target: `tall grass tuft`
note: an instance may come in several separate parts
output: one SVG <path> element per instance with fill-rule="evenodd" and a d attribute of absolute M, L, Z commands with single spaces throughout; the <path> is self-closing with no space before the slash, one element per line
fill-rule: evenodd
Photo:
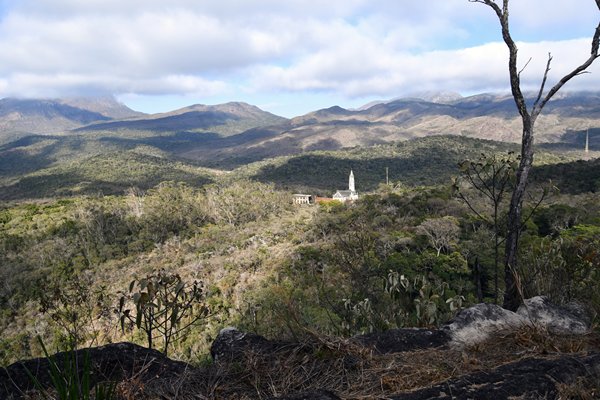
<path fill-rule="evenodd" d="M 45 399 L 54 400 L 89 400 L 93 399 L 98 400 L 111 400 L 116 398 L 116 382 L 103 382 L 96 384 L 92 390 L 90 380 L 92 374 L 91 369 L 91 363 L 89 351 L 85 351 L 84 356 L 81 374 L 79 372 L 79 363 L 77 357 L 76 350 L 74 347 L 66 352 L 60 365 L 56 355 L 50 356 L 45 345 L 40 337 L 37 338 L 42 348 L 43 352 L 49 363 L 49 372 L 55 394 L 49 392 L 45 389 L 37 378 L 27 369 L 26 370 L 35 387 Z"/>

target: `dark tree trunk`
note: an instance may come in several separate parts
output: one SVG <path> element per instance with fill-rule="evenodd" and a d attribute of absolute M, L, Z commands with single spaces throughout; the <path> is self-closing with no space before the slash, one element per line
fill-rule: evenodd
<path fill-rule="evenodd" d="M 523 202 L 529 173 L 533 162 L 534 122 L 548 101 L 572 78 L 583 73 L 599 56 L 600 38 L 600 23 L 596 26 L 591 45 L 591 50 L 589 58 L 565 76 L 544 95 L 545 87 L 552 59 L 550 54 L 537 97 L 534 102 L 531 111 L 529 111 L 520 87 L 520 72 L 517 67 L 517 47 L 511 36 L 509 26 L 509 0 L 503 0 L 501 6 L 493 0 L 468 0 L 471 2 L 482 3 L 492 8 L 499 19 L 503 39 L 509 50 L 509 71 L 511 91 L 518 111 L 522 118 L 523 126 L 523 132 L 520 164 L 516 175 L 517 179 L 516 186 L 511 198 L 511 202 L 508 216 L 505 259 L 505 284 L 504 307 L 510 310 L 516 310 L 522 301 L 516 282 L 519 236 L 521 231 Z M 600 11 L 600 0 L 595 0 L 597 6 Z"/>
<path fill-rule="evenodd" d="M 478 303 L 482 303 L 483 301 L 483 281 L 482 283 L 483 278 L 482 269 L 479 260 L 478 256 L 476 256 L 475 261 L 474 267 L 474 271 L 476 287 Z"/>
<path fill-rule="evenodd" d="M 523 118 L 524 125 L 527 119 L 529 126 L 523 128 L 522 148 L 520 164 L 516 174 L 516 184 L 511 199 L 508 217 L 507 228 L 507 233 L 505 247 L 505 260 L 504 267 L 505 281 L 504 308 L 514 311 L 516 311 L 522 301 L 519 294 L 519 289 L 516 285 L 515 276 L 518 260 L 518 246 L 521 229 L 522 213 L 523 201 L 527 185 L 528 176 L 533 162 L 533 121 L 528 118 Z"/>

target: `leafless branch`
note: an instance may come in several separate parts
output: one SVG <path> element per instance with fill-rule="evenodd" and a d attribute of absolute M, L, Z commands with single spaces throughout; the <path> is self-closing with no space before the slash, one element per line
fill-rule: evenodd
<path fill-rule="evenodd" d="M 495 1 L 491 0 L 469 0 L 469 2 L 478 3 L 484 4 L 489 6 L 494 9 L 494 10 L 500 19 L 502 19 L 503 14 L 503 10 L 507 10 L 507 1 L 503 0 L 503 9 L 501 9 Z"/>
<path fill-rule="evenodd" d="M 551 53 L 548 53 L 548 59 L 545 70 L 543 76 L 542 83 L 541 83 L 539 91 L 533 106 L 534 111 L 536 109 L 542 97 L 545 86 L 550 69 L 552 58 Z"/>
<path fill-rule="evenodd" d="M 519 77 L 520 76 L 522 72 L 526 69 L 530 62 L 531 62 L 532 58 L 530 57 L 528 61 L 527 61 L 523 67 L 518 73 Z"/>
<path fill-rule="evenodd" d="M 532 116 L 534 119 L 538 115 L 549 100 L 570 80 L 574 77 L 584 73 L 589 66 L 599 57 L 600 37 L 600 22 L 595 30 L 591 46 L 591 50 L 589 58 L 562 78 L 558 83 L 554 85 L 546 95 L 541 102 L 539 102 L 532 112 Z M 600 8 L 600 0 L 596 0 L 599 10 Z"/>
<path fill-rule="evenodd" d="M 484 216 L 473 207 L 471 203 L 463 194 L 459 192 L 458 195 L 459 197 L 478 218 L 488 223 L 490 223 L 489 219 L 485 216 Z"/>

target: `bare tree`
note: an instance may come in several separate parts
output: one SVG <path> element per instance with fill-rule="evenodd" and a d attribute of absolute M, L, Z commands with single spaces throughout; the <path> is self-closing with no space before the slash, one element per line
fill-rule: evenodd
<path fill-rule="evenodd" d="M 508 217 L 505 250 L 505 286 L 504 307 L 511 310 L 516 310 L 522 301 L 518 293 L 518 289 L 515 283 L 514 271 L 516 270 L 518 245 L 521 228 L 522 207 L 529 174 L 533 161 L 534 125 L 537 118 L 547 103 L 569 80 L 585 72 L 599 56 L 600 34 L 600 21 L 596 28 L 591 43 L 591 51 L 589 56 L 583 63 L 561 78 L 551 89 L 546 92 L 546 84 L 552 60 L 551 54 L 549 54 L 539 91 L 530 109 L 527 104 L 520 86 L 520 75 L 523 70 L 518 70 L 517 63 L 518 48 L 511 36 L 509 28 L 509 0 L 503 0 L 501 6 L 495 0 L 469 0 L 469 2 L 485 4 L 493 9 L 499 20 L 502 32 L 503 39 L 509 50 L 509 70 L 511 91 L 519 113 L 521 115 L 523 128 L 521 147 L 521 157 L 519 166 L 516 173 L 516 185 L 512 194 Z M 595 0 L 599 10 L 600 10 L 600 0 Z"/>
<path fill-rule="evenodd" d="M 457 240 L 460 233 L 460 229 L 458 225 L 458 222 L 454 217 L 446 216 L 447 217 L 427 219 L 418 226 L 417 229 L 418 233 L 425 235 L 428 239 L 431 245 L 437 252 L 438 257 L 443 249 L 449 249 Z"/>

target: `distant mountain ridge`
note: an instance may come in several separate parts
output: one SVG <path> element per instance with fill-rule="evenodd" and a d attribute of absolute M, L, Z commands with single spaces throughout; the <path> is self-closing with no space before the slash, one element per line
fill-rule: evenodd
<path fill-rule="evenodd" d="M 6 151 L 27 151 L 42 146 L 44 136 L 53 135 L 54 146 L 63 146 L 56 143 L 60 136 L 76 137 L 80 147 L 61 147 L 63 153 L 72 158 L 73 153 L 83 149 L 90 154 L 101 152 L 98 148 L 131 149 L 141 146 L 149 146 L 170 157 L 187 159 L 199 165 L 229 169 L 263 159 L 318 150 L 333 150 L 370 146 L 438 135 L 452 135 L 508 142 L 519 142 L 521 135 L 521 121 L 510 94 L 495 94 L 487 93 L 465 97 L 449 92 L 423 92 L 400 98 L 372 103 L 354 111 L 334 106 L 289 119 L 274 115 L 255 106 L 240 102 L 212 105 L 196 104 L 166 113 L 145 114 L 134 111 L 112 98 L 57 100 L 29 100 L 7 99 L 0 100 L 0 146 L 0 155 Z M 600 92 L 562 92 L 549 102 L 536 124 L 536 142 L 582 144 L 585 132 L 589 130 L 592 148 L 596 148 L 600 139 Z M 33 134 L 42 135 L 29 145 L 15 140 Z"/>
<path fill-rule="evenodd" d="M 146 135 L 186 132 L 204 132 L 222 136 L 234 135 L 257 127 L 285 123 L 287 119 L 264 111 L 255 106 L 240 102 L 232 102 L 213 106 L 197 104 L 169 112 L 154 114 L 146 114 L 132 110 L 112 97 L 94 98 L 48 99 L 22 99 L 8 98 L 0 100 L 0 144 L 7 143 L 29 135 L 68 135 L 85 134 L 92 132 L 124 137 Z"/>
<path fill-rule="evenodd" d="M 134 111 L 111 97 L 95 98 L 47 99 L 28 99 L 8 98 L 0 99 L 0 144 L 9 142 L 28 135 L 36 134 L 51 135 L 64 133 L 77 128 L 101 121 L 139 117 L 144 114 Z"/>
<path fill-rule="evenodd" d="M 442 91 L 424 91 L 420 92 L 414 92 L 402 97 L 398 97 L 388 100 L 378 100 L 370 102 L 351 111 L 364 111 L 376 105 L 390 103 L 397 100 L 410 100 L 425 101 L 433 103 L 446 104 L 462 99 L 462 95 L 456 92 Z"/>
<path fill-rule="evenodd" d="M 459 97 L 449 94 L 437 96 L 445 102 L 440 103 L 414 98 L 402 98 L 373 104 L 364 109 L 350 110 L 337 106 L 319 110 L 291 119 L 287 124 L 263 129 L 260 134 L 245 138 L 245 133 L 236 136 L 238 140 L 211 144 L 211 146 L 194 147 L 180 154 L 184 157 L 205 162 L 228 159 L 235 165 L 275 156 L 294 154 L 315 150 L 333 150 L 356 147 L 365 147 L 436 135 L 453 135 L 515 143 L 521 139 L 522 124 L 511 95 L 483 94 L 466 97 Z M 563 93 L 548 104 L 536 124 L 536 142 L 541 143 L 583 143 L 583 134 L 589 129 L 595 146 L 600 146 L 600 94 L 595 92 L 583 93 Z M 430 98 L 436 98 L 435 94 L 429 93 Z"/>
<path fill-rule="evenodd" d="M 179 132 L 183 131 L 194 132 L 207 132 L 214 133 L 224 136 L 240 133 L 253 128 L 284 123 L 287 119 L 264 111 L 257 107 L 243 102 L 230 102 L 225 104 L 213 105 L 196 104 L 169 112 L 142 116 L 138 118 L 97 123 L 78 128 L 77 131 L 134 130 L 168 132 Z"/>

